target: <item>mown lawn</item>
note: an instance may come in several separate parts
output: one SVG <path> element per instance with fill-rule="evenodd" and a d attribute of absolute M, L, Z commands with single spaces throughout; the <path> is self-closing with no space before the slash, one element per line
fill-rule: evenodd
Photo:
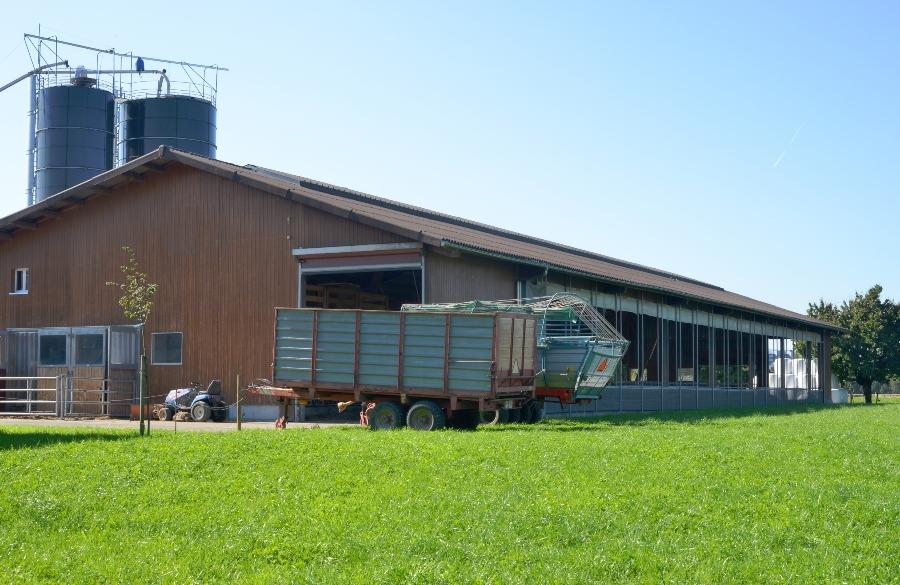
<path fill-rule="evenodd" d="M 565 421 L 464 432 L 369 432 L 356 428 L 220 433 L 155 433 L 149 440 L 127 433 L 0 426 L 0 582 L 119 583 L 301 582 L 322 583 L 584 583 L 593 582 L 748 583 L 896 583 L 900 577 L 900 403 L 786 411 L 679 414 Z"/>

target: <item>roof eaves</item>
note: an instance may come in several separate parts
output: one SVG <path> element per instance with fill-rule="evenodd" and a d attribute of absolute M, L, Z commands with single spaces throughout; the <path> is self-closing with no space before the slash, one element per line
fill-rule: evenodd
<path fill-rule="evenodd" d="M 536 258 L 524 257 L 450 240 L 442 240 L 442 247 L 454 248 L 462 251 L 516 262 L 542 268 L 549 268 L 573 275 L 587 277 L 594 279 L 600 278 L 607 282 L 623 286 L 672 295 L 687 297 L 703 303 L 744 311 L 759 313 L 776 319 L 797 321 L 807 324 L 837 331 L 846 332 L 844 328 L 811 317 L 781 309 L 790 315 L 723 302 L 680 291 L 675 291 L 659 286 L 655 286 L 644 283 L 637 283 L 593 272 L 583 270 Z"/>
<path fill-rule="evenodd" d="M 111 191 L 119 179 L 124 176 L 132 180 L 139 180 L 149 172 L 162 169 L 166 164 L 160 165 L 157 161 L 170 159 L 171 150 L 166 147 L 161 148 L 113 169 L 104 172 L 81 183 L 64 190 L 25 208 L 0 219 L 0 239 L 10 239 L 17 231 L 38 227 L 41 221 L 58 216 L 60 211 L 83 202 L 91 197 Z M 12 228 L 16 231 L 11 232 L 6 228 Z M 147 169 L 142 173 L 140 169 Z M 23 228 L 23 224 L 30 227 Z"/>

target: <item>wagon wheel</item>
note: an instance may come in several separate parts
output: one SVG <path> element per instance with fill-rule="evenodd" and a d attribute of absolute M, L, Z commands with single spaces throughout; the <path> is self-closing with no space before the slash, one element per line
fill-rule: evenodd
<path fill-rule="evenodd" d="M 396 402 L 384 401 L 377 404 L 368 412 L 368 425 L 371 430 L 387 430 L 400 428 L 405 425 L 405 414 L 402 406 Z"/>
<path fill-rule="evenodd" d="M 416 430 L 437 430 L 445 427 L 446 423 L 446 417 L 440 406 L 434 402 L 429 400 L 422 400 L 415 403 L 410 409 L 407 414 L 406 421 L 409 427 Z"/>
<path fill-rule="evenodd" d="M 493 410 L 480 411 L 479 416 L 480 420 L 480 424 L 487 425 L 496 425 L 506 423 L 508 420 L 508 412 L 504 409 L 499 409 Z"/>

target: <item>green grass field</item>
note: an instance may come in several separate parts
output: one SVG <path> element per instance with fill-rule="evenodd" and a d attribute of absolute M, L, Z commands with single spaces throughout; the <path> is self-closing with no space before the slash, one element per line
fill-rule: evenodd
<path fill-rule="evenodd" d="M 147 440 L 130 433 L 0 426 L 0 583 L 36 582 L 171 583 L 249 582 L 372 583 L 575 583 L 603 582 L 738 583 L 896 583 L 900 578 L 900 403 L 786 411 L 693 413 L 550 422 L 466 432 L 370 432 L 356 428 L 175 434 L 157 431 Z"/>

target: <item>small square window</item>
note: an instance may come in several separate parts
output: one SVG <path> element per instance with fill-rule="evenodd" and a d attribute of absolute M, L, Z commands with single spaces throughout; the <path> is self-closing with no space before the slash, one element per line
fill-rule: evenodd
<path fill-rule="evenodd" d="M 29 268 L 18 268 L 14 271 L 13 284 L 11 294 L 28 294 L 28 276 Z"/>
<path fill-rule="evenodd" d="M 166 332 L 162 333 L 152 333 L 151 361 L 152 365 L 181 365 L 182 361 L 182 342 L 183 334 L 180 332 Z"/>
<path fill-rule="evenodd" d="M 67 334 L 44 334 L 39 336 L 39 366 L 65 366 L 67 363 Z"/>
<path fill-rule="evenodd" d="M 86 334 L 80 333 L 75 335 L 75 362 L 76 366 L 100 366 L 104 364 L 104 354 L 105 336 L 101 333 L 96 334 L 92 333 Z"/>

